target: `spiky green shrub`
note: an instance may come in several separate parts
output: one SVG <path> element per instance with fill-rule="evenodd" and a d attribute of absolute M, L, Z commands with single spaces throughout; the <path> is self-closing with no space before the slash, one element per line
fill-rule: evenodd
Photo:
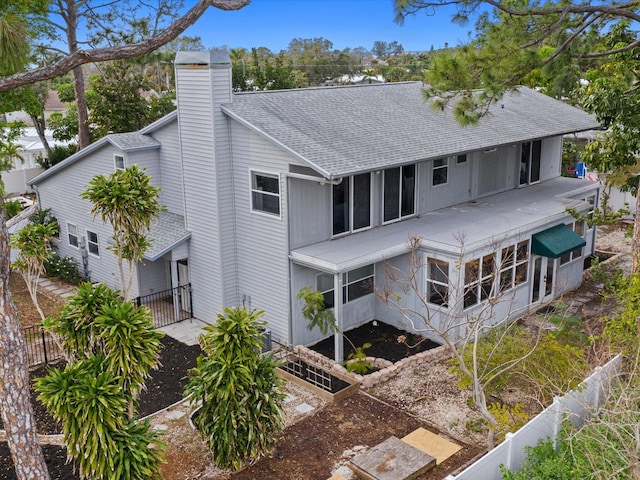
<path fill-rule="evenodd" d="M 63 434 L 69 457 L 75 461 L 83 479 L 158 479 L 163 446 L 147 422 L 137 423 L 135 419 L 135 406 L 137 398 L 151 369 L 157 366 L 163 333 L 155 330 L 149 310 L 145 307 L 135 307 L 130 301 L 122 301 L 116 292 L 103 285 L 94 286 L 88 283 L 82 285 L 57 317 L 45 319 L 45 328 L 61 337 L 63 349 L 70 354 L 72 361 L 65 369 L 51 369 L 45 377 L 37 381 L 36 386 L 40 399 L 46 407 L 63 425 Z"/>
<path fill-rule="evenodd" d="M 197 366 L 189 372 L 189 380 L 185 393 L 191 396 L 191 407 L 201 406 L 194 418 L 194 423 L 211 450 L 216 464 L 224 468 L 240 468 L 246 459 L 257 459 L 271 448 L 284 424 L 282 382 L 276 372 L 277 364 L 271 355 L 261 356 L 265 322 L 259 320 L 264 312 L 255 310 L 250 311 L 245 308 L 226 308 L 217 317 L 216 324 L 206 327 L 201 339 L 201 345 L 204 353 L 197 360 Z"/>
<path fill-rule="evenodd" d="M 122 393 L 121 381 L 110 372 L 105 356 L 95 355 L 74 363 L 63 369 L 52 369 L 47 376 L 36 380 L 36 388 L 40 393 L 39 398 L 50 412 L 62 425 L 64 438 L 69 458 L 74 460 L 83 478 L 92 480 L 149 479 L 160 478 L 159 466 L 161 462 L 162 444 L 148 422 L 137 423 L 127 415 L 128 400 Z"/>

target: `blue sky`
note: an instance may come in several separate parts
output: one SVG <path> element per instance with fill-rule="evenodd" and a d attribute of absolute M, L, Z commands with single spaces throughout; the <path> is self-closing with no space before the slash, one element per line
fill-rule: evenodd
<path fill-rule="evenodd" d="M 225 45 L 230 48 L 268 47 L 274 54 L 286 49 L 293 38 L 313 38 L 322 37 L 332 42 L 334 49 L 354 48 L 361 46 L 370 50 L 376 40 L 388 42 L 397 41 L 408 51 L 418 51 L 444 47 L 445 42 L 452 47 L 468 41 L 468 32 L 473 29 L 473 25 L 462 28 L 450 22 L 451 11 L 438 11 L 433 17 L 421 13 L 407 18 L 403 26 L 394 23 L 393 0 L 252 0 L 250 4 L 238 11 L 229 12 L 211 8 L 191 27 L 185 32 L 188 36 L 200 36 L 206 49 Z M 186 0 L 186 6 L 193 5 L 192 1 Z"/>

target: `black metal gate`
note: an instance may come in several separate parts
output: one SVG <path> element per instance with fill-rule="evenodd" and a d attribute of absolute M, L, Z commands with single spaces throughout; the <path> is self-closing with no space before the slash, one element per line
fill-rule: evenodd
<path fill-rule="evenodd" d="M 137 306 L 145 305 L 150 309 L 156 327 L 161 327 L 182 321 L 193 317 L 191 290 L 191 284 L 187 284 L 182 286 L 143 296 L 137 297 L 136 302 Z"/>

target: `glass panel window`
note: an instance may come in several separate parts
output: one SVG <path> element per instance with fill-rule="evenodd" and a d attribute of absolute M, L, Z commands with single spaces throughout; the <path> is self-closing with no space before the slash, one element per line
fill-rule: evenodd
<path fill-rule="evenodd" d="M 449 274 L 449 266 L 448 262 L 438 260 L 429 258 L 427 261 L 427 298 L 430 303 L 446 307 L 448 306 Z"/>
<path fill-rule="evenodd" d="M 457 155 L 457 164 L 463 164 L 467 162 L 467 154 Z"/>
<path fill-rule="evenodd" d="M 374 292 L 374 265 L 369 265 L 343 274 L 343 289 L 344 303 L 346 303 Z"/>
<path fill-rule="evenodd" d="M 278 216 L 280 215 L 280 200 L 279 179 L 278 175 L 267 174 L 251 172 L 251 210 Z"/>
<path fill-rule="evenodd" d="M 387 222 L 415 214 L 415 185 L 416 181 L 415 170 L 415 165 L 408 165 L 406 166 L 385 170 L 383 182 L 384 186 L 384 208 L 383 221 Z"/>
<path fill-rule="evenodd" d="M 540 181 L 541 153 L 541 140 L 537 140 L 535 141 L 522 143 L 521 148 L 520 176 L 519 181 L 520 186 L 538 182 Z"/>
<path fill-rule="evenodd" d="M 333 308 L 335 304 L 334 295 L 334 279 L 333 275 L 322 273 L 317 275 L 316 280 L 316 290 L 323 294 L 324 300 L 324 307 L 328 309 Z"/>
<path fill-rule="evenodd" d="M 79 244 L 78 239 L 78 230 L 76 225 L 75 224 L 67 223 L 68 243 L 72 246 L 77 248 Z"/>
<path fill-rule="evenodd" d="M 97 233 L 91 231 L 87 231 L 87 244 L 88 252 L 91 254 L 99 257 L 99 242 Z"/>
<path fill-rule="evenodd" d="M 333 214 L 333 234 L 337 235 L 370 227 L 371 225 L 371 173 L 344 178 L 339 184 L 333 186 L 332 194 Z"/>
<path fill-rule="evenodd" d="M 116 170 L 123 170 L 125 169 L 125 165 L 124 156 L 118 155 L 114 155 L 114 159 L 115 167 Z"/>
<path fill-rule="evenodd" d="M 509 290 L 527 281 L 528 275 L 529 253 L 529 241 L 525 240 L 520 242 L 516 245 L 509 246 L 502 249 L 501 255 L 500 276 L 500 292 Z"/>
<path fill-rule="evenodd" d="M 560 257 L 560 265 L 564 265 L 582 257 L 583 247 L 574 250 L 569 252 L 565 254 Z M 585 229 L 584 222 L 580 221 L 581 222 L 574 222 L 566 225 L 570 228 L 576 233 L 582 237 L 584 237 Z"/>
<path fill-rule="evenodd" d="M 448 180 L 448 157 L 443 159 L 438 159 L 433 161 L 432 176 L 432 185 L 434 186 L 446 184 Z"/>
<path fill-rule="evenodd" d="M 468 308 L 488 299 L 492 294 L 495 275 L 495 254 L 489 254 L 480 258 L 469 261 L 465 265 L 465 283 L 464 308 Z"/>

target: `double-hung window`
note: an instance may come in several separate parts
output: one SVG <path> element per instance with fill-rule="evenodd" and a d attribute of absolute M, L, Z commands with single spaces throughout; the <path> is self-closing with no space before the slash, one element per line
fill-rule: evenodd
<path fill-rule="evenodd" d="M 442 185 L 447 184 L 448 180 L 448 174 L 449 160 L 447 157 L 442 159 L 437 159 L 433 161 L 432 172 L 432 186 Z"/>
<path fill-rule="evenodd" d="M 114 155 L 114 165 L 116 170 L 124 170 L 125 168 L 125 161 L 124 156 L 120 155 Z"/>
<path fill-rule="evenodd" d="M 407 165 L 400 167 L 385 170 L 383 179 L 384 191 L 383 195 L 384 203 L 384 208 L 383 221 L 388 222 L 415 214 L 416 165 Z"/>
<path fill-rule="evenodd" d="M 344 233 L 356 231 L 367 228 L 371 226 L 371 174 L 368 173 L 345 178 L 338 184 L 333 186 L 332 192 L 333 222 L 333 235 L 339 235 Z"/>
<path fill-rule="evenodd" d="M 68 243 L 72 246 L 78 248 L 79 244 L 79 241 L 77 225 L 69 223 L 67 223 Z"/>
<path fill-rule="evenodd" d="M 500 276 L 500 291 L 502 292 L 513 288 L 527 281 L 529 260 L 529 240 L 524 240 L 515 245 L 511 245 L 502 249 L 501 253 Z"/>
<path fill-rule="evenodd" d="M 520 186 L 536 183 L 540 181 L 541 153 L 541 140 L 522 143 L 521 148 L 520 176 L 519 183 Z"/>
<path fill-rule="evenodd" d="M 274 174 L 251 172 L 251 210 L 277 216 L 280 216 L 280 199 L 279 176 Z"/>
<path fill-rule="evenodd" d="M 99 244 L 98 233 L 87 230 L 87 248 L 89 253 L 93 255 L 99 257 L 100 255 L 99 248 Z"/>
<path fill-rule="evenodd" d="M 427 261 L 427 296 L 428 302 L 437 305 L 448 307 L 449 281 L 449 263 L 444 261 L 429 258 Z"/>

